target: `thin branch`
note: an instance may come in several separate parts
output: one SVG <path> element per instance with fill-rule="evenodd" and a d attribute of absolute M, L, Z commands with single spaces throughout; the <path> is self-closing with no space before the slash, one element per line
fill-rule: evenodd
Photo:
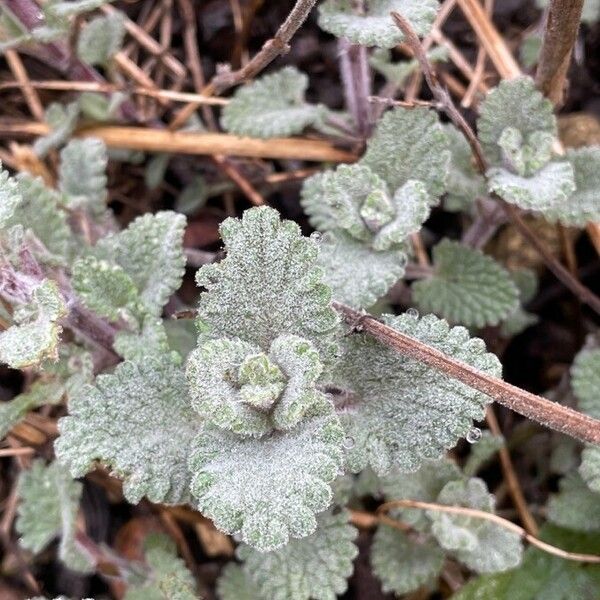
<path fill-rule="evenodd" d="M 403 355 L 422 362 L 487 395 L 497 402 L 526 417 L 555 430 L 585 442 L 600 445 L 600 421 L 589 416 L 521 389 L 498 378 L 485 374 L 479 370 L 386 325 L 371 315 L 364 314 L 338 302 L 334 302 L 333 306 L 350 326 L 360 325 L 361 329 L 382 343 Z"/>
<path fill-rule="evenodd" d="M 556 105 L 561 105 L 563 101 L 565 84 L 573 47 L 576 41 L 584 0 L 551 0 L 547 12 L 542 47 L 536 73 L 536 84 L 543 94 L 547 97 Z"/>
<path fill-rule="evenodd" d="M 392 16 L 395 23 L 404 34 L 407 44 L 411 47 L 434 97 L 439 103 L 448 116 L 463 134 L 469 143 L 476 161 L 478 170 L 485 175 L 488 167 L 482 148 L 474 132 L 454 103 L 449 93 L 440 83 L 427 57 L 418 37 L 407 20 L 398 13 L 393 12 Z M 521 216 L 519 210 L 495 194 L 491 196 L 499 201 L 507 214 L 518 229 L 543 258 L 547 266 L 562 283 L 568 288 L 583 302 L 600 315 L 600 298 L 578 280 L 554 257 Z"/>
<path fill-rule="evenodd" d="M 396 508 L 413 508 L 440 512 L 489 521 L 501 527 L 518 535 L 530 544 L 547 553 L 568 560 L 596 564 L 600 563 L 600 556 L 588 554 L 569 552 L 545 542 L 530 534 L 518 525 L 493 513 L 467 507 L 453 506 L 406 499 L 408 500 L 395 500 L 385 503 L 378 507 L 377 513 L 385 513 Z"/>
<path fill-rule="evenodd" d="M 37 92 L 32 86 L 24 66 L 18 54 L 15 50 L 6 50 L 4 54 L 10 69 L 18 82 L 21 88 L 27 104 L 33 117 L 40 121 L 44 121 L 45 115 L 43 107 Z"/>
<path fill-rule="evenodd" d="M 316 0 L 298 0 L 292 10 L 273 38 L 267 41 L 259 52 L 244 66 L 240 70 L 217 73 L 203 91 L 205 95 L 221 94 L 226 90 L 246 80 L 254 77 L 270 64 L 277 57 L 288 52 L 290 40 L 306 19 L 316 3 Z"/>
<path fill-rule="evenodd" d="M 19 448 L 14 448 L 0 449 L 0 458 L 19 456 L 29 456 L 35 454 L 36 450 L 31 447 L 17 447 Z"/>

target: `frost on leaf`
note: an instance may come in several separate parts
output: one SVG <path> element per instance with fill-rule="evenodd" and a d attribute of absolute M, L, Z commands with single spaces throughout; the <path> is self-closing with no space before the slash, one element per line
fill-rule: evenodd
<path fill-rule="evenodd" d="M 66 214 L 60 207 L 60 194 L 54 190 L 45 186 L 41 178 L 36 178 L 24 173 L 17 176 L 16 180 L 18 193 L 22 199 L 4 225 L 7 228 L 18 224 L 31 231 L 53 257 L 65 259 L 69 257 L 73 247 L 73 235 L 68 224 Z"/>
<path fill-rule="evenodd" d="M 600 418 L 600 348 L 591 350 L 585 349 L 579 352 L 575 358 L 571 370 L 571 384 L 574 392 L 579 402 L 578 406 L 581 411 L 595 418 Z"/>
<path fill-rule="evenodd" d="M 347 580 L 353 570 L 353 561 L 359 551 L 353 542 L 357 534 L 356 529 L 348 523 L 348 511 L 342 511 L 336 514 L 328 512 L 318 517 L 316 531 L 306 538 L 291 540 L 284 548 L 266 553 L 261 553 L 248 546 L 239 546 L 237 553 L 239 558 L 244 561 L 243 569 L 258 590 L 260 598 L 264 600 L 334 600 L 347 589 Z"/>
<path fill-rule="evenodd" d="M 221 120 L 223 128 L 232 134 L 254 137 L 266 138 L 291 135 L 301 133 L 306 127 L 317 125 L 322 121 L 327 111 L 324 106 L 308 104 L 305 100 L 305 93 L 308 86 L 308 77 L 293 67 L 286 67 L 277 72 L 262 77 L 256 81 L 238 89 L 229 103 L 224 107 Z"/>
<path fill-rule="evenodd" d="M 502 166 L 505 154 L 500 144 L 503 136 L 506 143 L 506 129 L 510 128 L 518 133 L 522 140 L 528 145 L 532 142 L 531 135 L 545 134 L 553 138 L 557 136 L 557 126 L 551 102 L 545 98 L 536 88 L 532 79 L 528 77 L 522 77 L 503 81 L 489 93 L 482 105 L 481 112 L 478 122 L 478 135 L 484 150 L 487 160 L 494 166 Z M 535 152 L 535 145 L 531 143 L 530 149 Z"/>
<path fill-rule="evenodd" d="M 51 129 L 48 134 L 37 139 L 33 147 L 38 156 L 42 158 L 52 149 L 56 148 L 64 144 L 68 140 L 75 129 L 79 115 L 79 107 L 76 101 L 64 106 L 58 103 L 51 103 L 47 108 L 45 112 L 45 120 Z"/>
<path fill-rule="evenodd" d="M 448 138 L 435 112 L 425 108 L 417 108 L 411 109 L 397 108 L 386 113 L 379 122 L 374 134 L 368 143 L 367 151 L 360 163 L 368 167 L 385 181 L 391 190 L 397 190 L 410 180 L 418 180 L 424 183 L 430 196 L 430 202 L 434 205 L 444 192 L 450 161 L 450 156 Z"/>
<path fill-rule="evenodd" d="M 190 353 L 186 367 L 186 372 L 193 408 L 205 419 L 218 427 L 243 435 L 261 436 L 274 430 L 288 430 L 294 427 L 311 411 L 320 406 L 330 406 L 330 401 L 316 387 L 322 368 L 318 352 L 310 342 L 294 335 L 281 335 L 273 341 L 267 353 L 262 352 L 260 348 L 239 340 L 220 339 L 201 342 L 198 348 Z"/>
<path fill-rule="evenodd" d="M 31 386 L 29 390 L 20 394 L 8 402 L 4 402 L 0 403 L 0 439 L 4 438 L 13 426 L 23 419 L 28 412 L 36 408 L 49 404 L 49 405 L 58 404 L 62 398 L 64 390 L 63 386 L 56 382 L 36 382 Z"/>
<path fill-rule="evenodd" d="M 508 316 L 518 307 L 519 292 L 508 272 L 492 258 L 477 250 L 469 248 L 457 242 L 446 239 L 438 244 L 433 250 L 434 273 L 432 277 L 414 283 L 412 287 L 414 300 L 422 312 L 433 312 L 453 322 L 469 326 L 482 327 L 486 325 L 495 325 Z"/>
<path fill-rule="evenodd" d="M 225 259 L 218 263 L 204 266 L 198 271 L 196 278 L 198 285 L 206 289 L 200 296 L 199 309 L 199 326 L 210 336 L 236 338 L 254 344 L 266 351 L 274 340 L 282 334 L 293 334 L 308 340 L 319 349 L 323 361 L 335 349 L 331 339 L 338 333 L 338 317 L 330 305 L 332 291 L 321 282 L 322 270 L 317 266 L 318 248 L 315 242 L 302 236 L 297 224 L 290 221 L 281 221 L 276 210 L 266 207 L 247 209 L 241 220 L 230 218 L 223 222 L 220 229 L 227 254 Z"/>
<path fill-rule="evenodd" d="M 138 299 L 138 292 L 132 279 L 120 266 L 92 257 L 79 259 L 74 263 L 72 273 L 72 284 L 74 290 L 88 308 L 100 316 L 115 321 L 124 316 L 130 311 L 135 310 Z"/>
<path fill-rule="evenodd" d="M 427 459 L 439 458 L 471 429 L 473 419 L 481 419 L 491 398 L 421 363 L 405 357 L 365 335 L 353 335 L 345 340 L 344 353 L 334 375 L 335 385 L 350 395 L 351 402 L 342 417 L 347 429 L 347 436 L 353 440 L 353 447 L 346 450 L 349 469 L 357 472 L 369 465 L 380 475 L 388 473 L 395 468 L 402 471 L 414 471 Z M 383 320 L 391 327 L 437 349 L 490 375 L 499 376 L 501 369 L 498 359 L 486 351 L 482 340 L 471 337 L 464 327 L 451 327 L 445 322 L 432 315 L 419 319 L 411 315 L 405 314 L 395 317 L 386 315 Z"/>
<path fill-rule="evenodd" d="M 432 521 L 432 532 L 441 546 L 450 552 L 470 568 L 481 573 L 504 571 L 518 566 L 521 562 L 523 550 L 520 535 L 505 529 L 487 520 L 435 511 L 428 511 L 429 517 Z M 438 503 L 455 506 L 464 506 L 490 512 L 494 511 L 494 497 L 488 491 L 484 482 L 477 478 L 448 482 L 438 497 Z"/>
<path fill-rule="evenodd" d="M 593 221 L 600 221 L 600 146 L 594 146 L 567 150 L 566 157 L 573 167 L 574 171 L 576 189 L 567 202 L 559 207 L 560 213 L 557 218 L 566 225 L 583 226 L 587 223 Z"/>
<path fill-rule="evenodd" d="M 17 491 L 20 501 L 17 511 L 16 529 L 20 535 L 20 544 L 25 548 L 35 553 L 40 551 L 56 537 L 60 536 L 59 557 L 69 568 L 87 573 L 92 567 L 92 560 L 85 550 L 75 540 L 76 520 L 82 488 L 82 484 L 73 480 L 63 466 L 56 462 L 46 466 L 42 460 L 35 460 L 29 470 L 22 471 L 18 483 Z"/>
<path fill-rule="evenodd" d="M 489 190 L 495 193 L 508 202 L 516 205 L 523 209 L 540 212 L 547 220 L 563 222 L 565 224 L 572 224 L 570 216 L 571 212 L 570 204 L 572 195 L 575 190 L 575 184 L 573 166 L 567 161 L 550 162 L 531 176 L 524 176 L 513 173 L 503 168 L 490 168 L 487 173 Z"/>
<path fill-rule="evenodd" d="M 366 308 L 371 306 L 387 293 L 392 286 L 404 276 L 407 254 L 403 246 L 384 251 L 375 251 L 366 244 L 342 232 L 326 232 L 320 242 L 319 263 L 324 271 L 324 282 L 331 287 L 333 299 L 356 308 Z"/>
<path fill-rule="evenodd" d="M 195 585 L 194 578 L 187 568 L 183 560 L 178 557 L 176 546 L 172 539 L 163 534 L 150 533 L 144 541 L 145 568 L 141 582 L 132 582 L 128 588 L 123 600 L 196 600 L 197 596 L 194 591 Z"/>
<path fill-rule="evenodd" d="M 566 528 L 578 531 L 600 532 L 600 495 L 591 490 L 586 483 L 578 473 L 569 473 L 559 481 L 559 493 L 551 497 L 548 504 L 547 513 L 548 519 L 552 522 Z"/>
<path fill-rule="evenodd" d="M 120 49 L 123 42 L 125 31 L 124 16 L 119 12 L 94 18 L 89 23 L 81 32 L 78 39 L 77 48 L 77 55 L 84 62 L 90 65 L 97 65 L 104 66 L 108 64 L 112 58 Z"/>
<path fill-rule="evenodd" d="M 57 358 L 57 348 L 62 327 L 57 322 L 68 313 L 57 285 L 54 281 L 46 279 L 34 290 L 31 302 L 19 308 L 13 315 L 17 323 L 0 333 L 0 362 L 5 363 L 14 368 L 22 368 L 40 363 L 44 360 Z"/>
<path fill-rule="evenodd" d="M 135 284 L 143 304 L 150 314 L 158 316 L 171 295 L 180 287 L 185 267 L 185 260 L 182 243 L 186 220 L 184 216 L 170 211 L 164 211 L 154 214 L 146 214 L 137 218 L 124 230 L 101 239 L 96 245 L 94 250 L 97 257 L 118 264 Z"/>
<path fill-rule="evenodd" d="M 54 444 L 58 459 L 69 467 L 74 477 L 82 476 L 90 470 L 96 460 L 109 466 L 124 482 L 124 495 L 132 503 L 138 503 L 145 495 L 153 502 L 179 503 L 188 500 L 189 475 L 187 465 L 190 443 L 200 427 L 200 420 L 190 407 L 183 372 L 169 361 L 151 357 L 139 363 L 125 362 L 118 365 L 112 374 L 99 375 L 94 386 L 87 385 L 69 402 L 69 415 L 58 421 L 61 435 Z"/>
<path fill-rule="evenodd" d="M 4 228 L 6 223 L 10 220 L 14 212 L 22 200 L 18 190 L 16 181 L 11 177 L 7 171 L 3 169 L 1 162 L 0 165 L 0 228 Z"/>
<path fill-rule="evenodd" d="M 316 530 L 315 513 L 325 510 L 332 501 L 331 484 L 341 467 L 343 432 L 337 418 L 331 414 L 317 415 L 305 419 L 294 429 L 285 433 L 276 432 L 258 439 L 240 436 L 209 425 L 204 427 L 194 442 L 189 464 L 193 476 L 191 491 L 197 499 L 199 510 L 214 521 L 217 528 L 231 534 L 241 534 L 242 541 L 261 551 L 273 550 L 285 545 L 290 537 L 297 538 L 308 536 Z"/>
<path fill-rule="evenodd" d="M 424 586 L 433 586 L 442 568 L 444 559 L 444 553 L 435 542 L 427 539 L 421 540 L 409 538 L 407 534 L 394 528 L 382 524 L 378 528 L 373 539 L 370 558 L 373 572 L 381 582 L 384 593 L 406 594 Z"/>
<path fill-rule="evenodd" d="M 600 448 L 596 446 L 587 446 L 582 453 L 582 461 L 579 467 L 579 473 L 590 489 L 591 490 L 599 495 L 598 502 L 600 502 Z"/>
<path fill-rule="evenodd" d="M 478 173 L 473 163 L 473 157 L 471 148 L 464 135 L 452 125 L 447 124 L 443 126 L 449 139 L 451 158 L 448 176 L 446 184 L 447 194 L 444 203 L 444 209 L 451 211 L 462 211 L 469 210 L 475 200 L 486 193 L 485 181 L 482 175 Z"/>
<path fill-rule="evenodd" d="M 241 566 L 233 562 L 229 562 L 223 570 L 217 584 L 217 595 L 220 600 L 264 600 L 259 592 L 258 587 Z"/>
<path fill-rule="evenodd" d="M 417 34 L 422 36 L 428 33 L 436 16 L 439 5 L 436 0 L 365 0 L 362 10 L 358 10 L 355 3 L 350 0 L 326 0 L 319 8 L 319 16 L 318 23 L 321 28 L 339 38 L 348 38 L 352 43 L 370 46 L 377 46 L 385 48 L 392 48 L 404 40 L 402 31 L 393 23 L 390 12 L 398 12 L 408 20 Z"/>
<path fill-rule="evenodd" d="M 81 140 L 77 139 L 72 140 L 62 149 L 59 176 L 60 191 L 66 196 L 66 203 L 69 208 L 83 208 L 95 216 L 101 216 L 105 211 L 107 194 L 106 190 L 107 180 L 105 173 L 108 159 L 106 146 L 101 140 L 93 138 L 86 138 Z"/>

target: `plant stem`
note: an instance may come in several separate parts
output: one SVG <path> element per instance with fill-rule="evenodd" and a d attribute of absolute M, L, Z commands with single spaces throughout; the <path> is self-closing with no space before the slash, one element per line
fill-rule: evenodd
<path fill-rule="evenodd" d="M 560 106 L 563 102 L 566 77 L 570 62 L 572 50 L 576 41 L 584 0 L 551 0 L 547 10 L 542 47 L 536 73 L 536 84 L 543 94 L 547 97 L 556 105 Z"/>
<path fill-rule="evenodd" d="M 495 401 L 522 415 L 550 428 L 585 442 L 600 445 L 600 421 L 565 406 L 556 403 L 521 389 L 498 378 L 490 376 L 423 343 L 386 325 L 371 315 L 366 315 L 338 302 L 334 302 L 333 306 L 350 326 L 358 326 L 379 341 L 404 355 L 424 363 L 491 397 Z"/>

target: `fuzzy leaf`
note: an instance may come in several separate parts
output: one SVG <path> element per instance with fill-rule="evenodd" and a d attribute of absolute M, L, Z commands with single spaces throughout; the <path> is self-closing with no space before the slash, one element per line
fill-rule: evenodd
<path fill-rule="evenodd" d="M 116 475 L 124 479 L 124 495 L 132 503 L 138 503 L 144 495 L 154 502 L 176 503 L 186 501 L 188 497 L 189 474 L 186 463 L 191 442 L 201 423 L 189 405 L 183 372 L 167 360 L 149 358 L 140 363 L 126 362 L 119 364 L 112 374 L 99 375 L 94 386 L 87 386 L 69 402 L 69 415 L 58 421 L 61 435 L 55 443 L 55 450 L 60 461 L 69 467 L 74 477 L 82 476 L 93 468 L 94 461 L 98 460 L 113 469 Z"/>
<path fill-rule="evenodd" d="M 327 0 L 319 6 L 319 16 L 318 23 L 321 28 L 339 38 L 347 38 L 355 44 L 392 48 L 403 41 L 404 37 L 401 31 L 394 23 L 390 15 L 393 11 L 400 13 L 408 20 L 417 34 L 423 36 L 428 33 L 436 16 L 439 5 L 435 0 L 364 0 L 364 11 L 359 12 L 351 0 Z"/>
<path fill-rule="evenodd" d="M 229 103 L 224 107 L 221 120 L 222 127 L 229 132 L 238 135 L 265 138 L 287 136 L 301 133 L 306 127 L 318 124 L 326 114 L 325 106 L 307 104 L 304 98 L 308 83 L 308 77 L 293 67 L 285 67 L 279 71 L 262 77 L 256 81 L 238 89 Z"/>
<path fill-rule="evenodd" d="M 243 568 L 259 592 L 259 597 L 265 600 L 334 600 L 347 589 L 347 580 L 353 570 L 353 560 L 359 552 L 353 541 L 357 534 L 356 528 L 348 524 L 348 512 L 342 511 L 337 514 L 327 513 L 319 516 L 317 530 L 311 535 L 302 539 L 292 540 L 283 548 L 267 553 L 261 553 L 248 546 L 240 546 L 237 552 L 240 559 L 244 561 Z"/>
<path fill-rule="evenodd" d="M 316 229 L 322 231 L 327 231 L 335 229 L 337 224 L 335 217 L 329 206 L 325 201 L 325 185 L 332 174 L 331 170 L 330 171 L 320 172 L 304 180 L 301 191 L 301 197 L 300 202 L 309 219 L 310 224 Z"/>
<path fill-rule="evenodd" d="M 242 541 L 261 551 L 274 550 L 285 545 L 290 537 L 299 538 L 310 535 L 316 528 L 315 513 L 325 510 L 332 500 L 332 491 L 329 484 L 334 480 L 341 465 L 343 433 L 337 418 L 329 414 L 307 418 L 291 431 L 283 433 L 276 432 L 258 439 L 246 438 L 206 425 L 193 443 L 193 450 L 189 464 L 193 477 L 191 490 L 198 500 L 198 507 L 221 530 L 231 534 L 240 534 Z"/>
<path fill-rule="evenodd" d="M 371 306 L 387 293 L 392 286 L 404 276 L 407 254 L 401 247 L 384 251 L 375 251 L 366 244 L 351 237 L 343 232 L 328 232 L 322 236 L 320 243 L 319 262 L 324 271 L 324 282 L 332 288 L 333 299 L 356 308 L 366 308 Z"/>
<path fill-rule="evenodd" d="M 450 551 L 470 568 L 481 573 L 504 571 L 518 566 L 521 562 L 523 549 L 519 535 L 502 528 L 489 521 L 470 517 L 458 516 L 443 512 L 429 511 L 429 516 L 433 523 L 432 532 L 442 547 Z M 484 482 L 476 477 L 468 480 L 448 482 L 437 499 L 440 504 L 469 507 L 490 512 L 494 511 L 494 496 L 488 493 Z"/>
<path fill-rule="evenodd" d="M 82 208 L 97 216 L 102 215 L 106 209 L 107 191 L 106 193 L 107 178 L 105 174 L 108 159 L 106 146 L 101 140 L 93 138 L 71 140 L 61 152 L 60 179 L 60 189 L 67 197 L 67 207 L 72 208 Z"/>
<path fill-rule="evenodd" d="M 425 184 L 431 197 L 430 202 L 434 205 L 445 190 L 445 183 L 449 167 L 450 157 L 448 138 L 435 112 L 422 108 L 409 109 L 397 108 L 386 113 L 379 122 L 374 134 L 368 143 L 367 152 L 361 160 L 361 164 L 367 166 L 375 173 L 385 180 L 390 189 L 396 190 L 412 179 L 420 181 Z"/>
<path fill-rule="evenodd" d="M 5 363 L 14 368 L 22 368 L 40 363 L 46 359 L 55 359 L 57 355 L 57 347 L 62 329 L 58 321 L 68 313 L 56 282 L 45 279 L 33 292 L 33 297 L 30 303 L 23 307 L 24 319 L 0 333 L 0 363 Z"/>
<path fill-rule="evenodd" d="M 64 391 L 63 386 L 56 382 L 36 382 L 27 391 L 20 394 L 9 401 L 0 403 L 0 439 L 4 438 L 11 428 L 24 418 L 29 411 L 47 404 L 51 405 L 58 404 L 62 398 Z"/>
<path fill-rule="evenodd" d="M 600 532 L 600 494 L 596 493 L 589 488 L 578 473 L 570 473 L 559 481 L 559 493 L 550 498 L 547 508 L 547 516 L 550 521 L 563 527 L 577 531 L 592 532 Z"/>
<path fill-rule="evenodd" d="M 109 2 L 111 0 L 50 0 L 44 4 L 44 13 L 47 18 L 51 17 L 58 18 L 66 18 L 94 10 Z"/>
<path fill-rule="evenodd" d="M 477 443 L 471 445 L 471 450 L 468 458 L 463 468 L 464 474 L 469 477 L 474 475 L 504 446 L 505 442 L 504 438 L 500 435 L 495 435 L 488 431 L 484 431 Z"/>
<path fill-rule="evenodd" d="M 40 551 L 55 537 L 60 536 L 59 556 L 69 568 L 84 572 L 91 571 L 92 559 L 75 540 L 75 525 L 82 489 L 82 484 L 73 480 L 62 466 L 56 462 L 46 466 L 42 460 L 35 460 L 29 470 L 24 470 L 19 478 L 17 492 L 20 499 L 16 524 L 16 528 L 21 537 L 20 542 L 23 547 L 36 553 Z"/>
<path fill-rule="evenodd" d="M 82 31 L 78 39 L 77 50 L 77 55 L 81 60 L 90 65 L 107 65 L 115 54 L 119 51 L 122 45 L 125 33 L 125 27 L 124 16 L 119 12 L 104 16 L 100 16 L 92 19 Z"/>
<path fill-rule="evenodd" d="M 419 64 L 416 59 L 405 60 L 401 62 L 393 62 L 391 58 L 391 51 L 384 49 L 377 49 L 371 53 L 369 60 L 370 65 L 391 83 L 398 86 L 402 85 L 408 76 L 418 70 Z M 448 57 L 448 52 L 445 47 L 437 46 L 427 53 L 427 57 L 432 64 L 446 61 Z"/>
<path fill-rule="evenodd" d="M 477 172 L 473 163 L 472 151 L 463 134 L 452 125 L 446 123 L 444 127 L 450 144 L 451 159 L 447 181 L 447 195 L 443 205 L 446 210 L 455 211 L 469 210 L 476 198 L 486 195 L 485 179 Z"/>
<path fill-rule="evenodd" d="M 551 162 L 530 177 L 525 177 L 511 172 L 503 168 L 494 168 L 487 171 L 489 190 L 496 193 L 509 203 L 514 204 L 523 209 L 541 212 L 546 219 L 554 222 L 559 221 L 567 225 L 571 220 L 571 198 L 575 188 L 574 171 L 570 162 Z"/>
<path fill-rule="evenodd" d="M 481 107 L 481 112 L 478 122 L 478 135 L 484 150 L 487 160 L 494 166 L 501 166 L 503 162 L 503 151 L 500 145 L 501 138 L 506 129 L 510 127 L 519 132 L 523 140 L 529 141 L 531 135 L 542 132 L 553 137 L 557 137 L 557 127 L 552 105 L 536 88 L 532 79 L 528 77 L 520 77 L 509 80 L 504 80 L 488 94 Z"/>
<path fill-rule="evenodd" d="M 227 255 L 220 263 L 203 266 L 196 275 L 198 285 L 207 289 L 200 294 L 198 326 L 213 337 L 235 337 L 258 346 L 265 352 L 280 334 L 293 334 L 308 340 L 318 348 L 324 361 L 335 349 L 331 339 L 338 331 L 338 317 L 330 305 L 331 291 L 321 280 L 322 272 L 317 266 L 318 248 L 316 242 L 302 237 L 299 226 L 292 221 L 281 221 L 276 210 L 266 207 L 247 209 L 241 219 L 226 218 L 220 228 Z"/>
<path fill-rule="evenodd" d="M 479 251 L 465 246 L 457 242 L 446 239 L 440 242 L 433 250 L 434 273 L 432 277 L 413 284 L 412 288 L 414 301 L 422 312 L 433 312 L 453 322 L 471 326 L 482 327 L 486 325 L 495 325 L 512 313 L 518 306 L 519 292 L 508 272 L 492 258 Z"/>
<path fill-rule="evenodd" d="M 175 543 L 167 535 L 155 533 L 148 535 L 144 542 L 145 562 L 148 570 L 142 583 L 130 585 L 123 600 L 196 600 L 197 596 L 194 592 L 195 584 L 193 576 L 187 569 L 183 560 L 178 557 Z"/>
<path fill-rule="evenodd" d="M 115 335 L 114 347 L 115 351 L 126 360 L 137 362 L 142 362 L 153 356 L 163 361 L 169 360 L 174 364 L 181 364 L 182 360 L 178 352 L 172 351 L 169 342 L 163 321 L 159 318 L 151 316 L 145 316 L 141 324 L 136 331 L 121 330 Z"/>
<path fill-rule="evenodd" d="M 42 158 L 52 149 L 63 145 L 70 137 L 76 127 L 79 115 L 79 107 L 77 101 L 64 106 L 58 103 L 51 103 L 47 108 L 45 112 L 45 119 L 51 129 L 50 133 L 36 140 L 33 147 L 37 155 Z"/>
<path fill-rule="evenodd" d="M 150 314 L 158 316 L 171 295 L 180 287 L 185 268 L 185 260 L 182 243 L 186 220 L 184 216 L 170 211 L 164 211 L 154 214 L 146 214 L 135 219 L 125 230 L 102 239 L 94 246 L 97 256 L 113 262 L 121 267 L 136 285 L 143 305 Z"/>
<path fill-rule="evenodd" d="M 25 173 L 17 176 L 17 190 L 22 200 L 14 210 L 12 215 L 5 223 L 6 228 L 19 224 L 32 231 L 35 236 L 53 256 L 65 259 L 70 257 L 74 244 L 74 238 L 67 221 L 66 213 L 60 209 L 60 196 L 58 192 L 45 186 L 41 178 L 35 178 Z"/>
<path fill-rule="evenodd" d="M 259 592 L 258 587 L 241 566 L 235 563 L 231 562 L 225 566 L 217 583 L 217 595 L 220 600 L 264 600 Z"/>
<path fill-rule="evenodd" d="M 293 335 L 281 335 L 272 342 L 268 354 L 261 352 L 260 348 L 239 340 L 218 339 L 205 341 L 189 355 L 186 371 L 193 407 L 202 417 L 218 427 L 243 435 L 261 436 L 274 430 L 288 430 L 296 426 L 306 414 L 318 406 L 328 405 L 329 401 L 316 387 L 322 368 L 318 352 L 310 342 Z"/>
<path fill-rule="evenodd" d="M 582 461 L 579 467 L 579 473 L 590 489 L 591 490 L 599 495 L 598 501 L 600 502 L 600 448 L 596 446 L 588 446 L 583 450 L 582 457 Z"/>
<path fill-rule="evenodd" d="M 510 337 L 517 335 L 529 327 L 537 323 L 539 319 L 537 315 L 528 312 L 522 307 L 534 298 L 538 290 L 538 279 L 536 273 L 530 269 L 524 268 L 519 270 L 511 272 L 511 276 L 519 291 L 520 301 L 520 305 L 504 321 L 501 325 L 500 331 L 503 336 Z"/>
<path fill-rule="evenodd" d="M 22 201 L 15 179 L 11 177 L 7 171 L 3 169 L 1 162 L 0 164 L 0 228 L 4 228 L 5 226 L 10 220 L 18 206 Z"/>
<path fill-rule="evenodd" d="M 76 261 L 73 266 L 72 277 L 73 290 L 78 294 L 88 308 L 103 317 L 116 321 L 129 311 L 134 310 L 139 299 L 136 287 L 130 276 L 119 266 L 92 257 L 85 257 Z"/>
<path fill-rule="evenodd" d="M 573 363 L 571 370 L 571 384 L 574 392 L 579 402 L 578 406 L 580 410 L 589 415 L 596 418 L 600 418 L 600 348 L 595 349 L 584 349 L 577 354 Z"/>
<path fill-rule="evenodd" d="M 336 386 L 350 393 L 351 403 L 343 417 L 348 436 L 355 445 L 347 450 L 348 467 L 356 473 L 370 464 L 378 474 L 388 473 L 394 468 L 403 471 L 414 471 L 427 459 L 439 458 L 462 437 L 466 436 L 472 425 L 472 419 L 482 419 L 490 398 L 443 374 L 411 359 L 399 356 L 396 352 L 365 335 L 354 335 L 345 339 L 344 354 L 336 370 L 334 379 Z M 485 351 L 485 345 L 479 338 L 470 338 L 467 330 L 462 327 L 450 328 L 446 322 L 432 315 L 420 318 L 407 314 L 396 317 L 385 315 L 384 320 L 388 325 L 484 372 L 498 377 L 501 369 L 498 359 Z"/>
<path fill-rule="evenodd" d="M 383 591 L 387 593 L 404 594 L 414 591 L 423 586 L 431 587 L 435 582 L 443 566 L 444 554 L 437 544 L 430 540 L 419 541 L 410 539 L 405 533 L 385 525 L 380 525 L 375 533 L 371 549 L 371 563 L 374 573 L 381 582 Z"/>

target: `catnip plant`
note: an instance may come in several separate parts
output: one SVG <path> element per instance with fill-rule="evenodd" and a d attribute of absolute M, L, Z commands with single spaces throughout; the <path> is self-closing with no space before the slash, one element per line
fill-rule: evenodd
<path fill-rule="evenodd" d="M 0 432 L 4 438 L 32 409 L 60 405 L 54 460 L 36 459 L 19 477 L 16 527 L 22 548 L 37 554 L 59 537 L 58 555 L 69 569 L 90 574 L 109 561 L 128 586 L 124 598 L 199 598 L 196 582 L 170 538 L 156 533 L 145 540 L 142 561 L 126 561 L 94 543 L 77 523 L 84 477 L 100 466 L 121 482 L 123 497 L 132 504 L 184 505 L 239 544 L 216 584 L 221 600 L 332 600 L 346 592 L 358 552 L 357 516 L 369 498 L 381 502 L 370 551 L 370 566 L 385 592 L 403 594 L 434 586 L 449 559 L 480 577 L 474 580 L 483 595 L 458 594 L 456 598 L 509 598 L 522 574 L 537 570 L 524 530 L 496 515 L 496 500 L 479 473 L 496 453 L 507 450 L 502 435 L 477 428 L 494 400 L 586 443 L 578 467 L 564 476 L 548 507 L 549 543 L 561 547 L 563 531 L 600 532 L 600 350 L 592 334 L 570 370 L 578 412 L 503 383 L 501 363 L 476 332 L 492 326 L 508 339 L 537 321 L 525 308 L 538 285 L 533 271 L 512 270 L 482 250 L 482 244 L 446 237 L 433 243 L 430 264 L 414 269 L 415 244 L 434 208 L 475 216 L 485 202 L 540 215 L 549 222 L 578 228 L 600 219 L 600 147 L 561 150 L 553 107 L 527 75 L 500 82 L 481 102 L 475 133 L 440 100 L 406 106 L 390 101 L 356 162 L 327 167 L 303 181 L 299 202 L 314 232 L 306 237 L 298 224 L 268 206 L 254 207 L 221 222 L 222 256 L 196 270 L 198 300 L 193 309 L 193 349 L 177 335 L 190 332 L 189 322 L 167 318 L 165 309 L 186 275 L 185 214 L 169 210 L 143 214 L 121 229 L 107 203 L 108 150 L 99 138 L 70 138 L 82 114 L 108 117 L 122 100 L 94 114 L 90 98 L 47 110 L 51 131 L 34 145 L 39 158 L 60 149 L 57 184 L 52 185 L 27 173 L 0 173 L 0 319 L 0 362 L 29 375 L 28 389 L 0 407 Z M 318 5 L 318 26 L 353 47 L 369 48 L 371 64 L 392 87 L 446 54 L 417 52 L 410 64 L 395 62 L 388 50 L 431 32 L 439 3 L 404 0 L 364 0 L 362 11 L 350 0 L 326 0 Z M 220 125 L 230 134 L 269 139 L 317 131 L 327 137 L 358 118 L 306 100 L 308 76 L 288 65 L 236 89 L 222 111 Z M 88 65 L 108 65 L 124 39 L 123 16 L 114 13 L 90 20 L 78 42 L 78 57 Z M 9 45 L 54 40 L 70 27 L 68 17 L 102 2 L 46 2 L 44 27 L 14 38 Z M 393 307 L 394 288 L 410 285 L 413 308 L 396 315 Z M 586 591 L 599 573 L 566 568 Z M 472 445 L 466 462 L 449 452 L 464 438 Z M 549 570 L 559 559 L 543 555 Z M 399 13 L 404 29 L 389 13 Z"/>

